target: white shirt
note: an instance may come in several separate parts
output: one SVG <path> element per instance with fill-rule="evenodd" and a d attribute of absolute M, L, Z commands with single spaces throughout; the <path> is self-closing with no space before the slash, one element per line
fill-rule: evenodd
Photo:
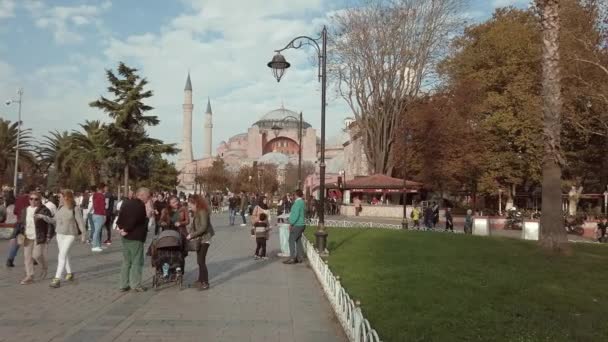
<path fill-rule="evenodd" d="M 25 235 L 28 239 L 33 240 L 37 239 L 36 238 L 36 232 L 34 214 L 37 208 L 36 207 L 28 206 L 26 210 L 27 210 L 26 215 L 26 222 Z"/>
<path fill-rule="evenodd" d="M 52 216 L 55 216 L 57 209 L 56 205 L 52 202 L 47 200 L 44 204 L 51 212 Z"/>

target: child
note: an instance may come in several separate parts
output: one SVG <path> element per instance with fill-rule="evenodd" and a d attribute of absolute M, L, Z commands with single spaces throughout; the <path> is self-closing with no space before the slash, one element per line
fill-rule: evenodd
<path fill-rule="evenodd" d="M 252 230 L 250 235 L 255 236 L 256 242 L 255 260 L 261 259 L 266 260 L 266 242 L 268 238 L 269 226 L 267 219 L 267 215 L 264 213 L 260 213 L 259 217 L 259 221 L 255 222 Z"/>

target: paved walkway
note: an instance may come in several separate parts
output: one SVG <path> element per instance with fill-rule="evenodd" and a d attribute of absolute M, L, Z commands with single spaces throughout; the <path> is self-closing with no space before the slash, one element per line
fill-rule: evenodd
<path fill-rule="evenodd" d="M 208 255 L 211 289 L 203 293 L 190 288 L 180 291 L 174 287 L 143 293 L 118 293 L 117 287 L 121 262 L 121 247 L 118 237 L 114 244 L 102 253 L 93 255 L 85 245 L 77 244 L 72 249 L 72 262 L 76 278 L 74 283 L 63 283 L 60 289 L 49 289 L 49 279 L 27 286 L 17 285 L 24 274 L 21 250 L 15 269 L 0 268 L 0 341 L 238 341 L 264 342 L 281 341 L 298 342 L 347 341 L 311 269 L 303 264 L 293 266 L 283 265 L 277 256 L 278 234 L 273 234 L 269 243 L 271 259 L 266 261 L 253 261 L 254 243 L 245 227 L 227 227 L 227 216 L 214 217 L 216 233 Z M 197 276 L 196 259 L 190 255 L 186 261 L 186 283 L 191 284 Z M 57 246 L 53 242 L 49 251 L 51 267 L 48 278 L 53 276 L 56 265 Z M 147 257 L 144 278 L 149 287 L 152 271 Z M 7 241 L 1 241 L 0 246 L 3 263 L 8 245 Z"/>

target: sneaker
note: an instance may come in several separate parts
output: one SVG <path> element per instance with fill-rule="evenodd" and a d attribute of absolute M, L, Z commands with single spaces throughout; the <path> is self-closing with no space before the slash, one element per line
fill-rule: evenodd
<path fill-rule="evenodd" d="M 242 224 L 239 226 L 243 227 L 247 225 L 246 224 Z"/>
<path fill-rule="evenodd" d="M 74 276 L 73 273 L 67 273 L 65 277 L 65 280 L 68 281 L 72 281 L 74 280 Z"/>
<path fill-rule="evenodd" d="M 130 290 L 130 287 L 126 287 L 124 288 L 120 288 L 120 292 L 126 292 Z"/>
<path fill-rule="evenodd" d="M 32 278 L 31 277 L 27 277 L 23 279 L 20 283 L 22 285 L 28 285 L 33 283 L 34 282 Z"/>
<path fill-rule="evenodd" d="M 147 288 L 146 288 L 142 286 L 138 286 L 138 287 L 132 289 L 133 292 L 143 292 L 147 291 Z"/>
<path fill-rule="evenodd" d="M 261 258 L 257 255 L 255 255 L 254 258 L 255 260 L 259 260 Z"/>
<path fill-rule="evenodd" d="M 196 281 L 190 286 L 193 288 L 201 289 L 199 288 L 202 286 L 202 282 L 201 282 L 197 280 L 198 281 Z"/>
<path fill-rule="evenodd" d="M 111 240 L 108 240 L 104 241 L 104 244 L 109 245 L 113 244 L 112 243 L 112 241 Z"/>
<path fill-rule="evenodd" d="M 260 259 L 264 260 L 268 260 L 268 257 L 265 256 Z"/>
<path fill-rule="evenodd" d="M 15 267 L 14 263 L 12 259 L 8 259 L 6 263 L 6 267 L 13 268 L 11 267 Z"/>
<path fill-rule="evenodd" d="M 90 250 L 93 252 L 101 252 L 104 250 L 100 247 L 95 247 Z"/>
<path fill-rule="evenodd" d="M 285 261 L 283 261 L 283 264 L 296 264 L 297 262 L 297 260 L 295 259 L 289 259 Z"/>
<path fill-rule="evenodd" d="M 204 282 L 203 282 L 200 287 L 199 290 L 204 291 L 204 290 L 208 290 L 210 286 L 209 285 L 208 283 Z"/>
<path fill-rule="evenodd" d="M 52 288 L 59 288 L 60 286 L 60 279 L 56 278 L 53 278 L 49 286 Z"/>

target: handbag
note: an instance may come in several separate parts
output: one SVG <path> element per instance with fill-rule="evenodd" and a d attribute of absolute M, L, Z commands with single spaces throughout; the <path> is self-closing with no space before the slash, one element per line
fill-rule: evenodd
<path fill-rule="evenodd" d="M 25 243 L 25 235 L 23 233 L 19 233 L 16 237 L 18 245 L 23 246 Z"/>
<path fill-rule="evenodd" d="M 189 240 L 188 243 L 187 248 L 188 246 L 188 251 L 198 252 L 200 250 L 201 246 L 201 239 L 199 238 L 194 238 L 196 239 Z"/>

